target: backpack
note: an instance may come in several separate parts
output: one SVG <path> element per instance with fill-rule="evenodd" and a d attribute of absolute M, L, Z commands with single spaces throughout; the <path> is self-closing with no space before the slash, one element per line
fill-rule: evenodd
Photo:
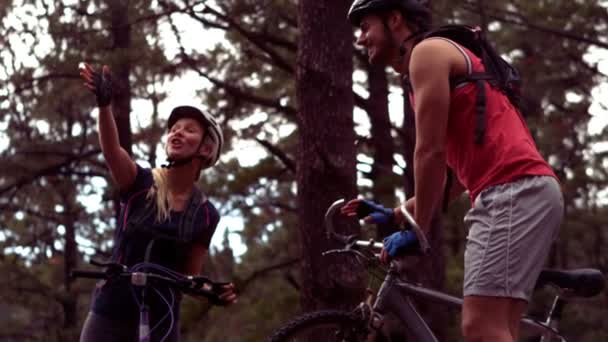
<path fill-rule="evenodd" d="M 470 82 L 474 82 L 477 87 L 477 97 L 476 101 L 477 115 L 474 142 L 479 145 L 483 144 L 486 120 L 485 121 L 486 98 L 484 82 L 488 83 L 494 88 L 499 90 L 506 95 L 515 108 L 519 111 L 521 106 L 521 77 L 517 69 L 502 58 L 487 39 L 480 27 L 475 27 L 464 25 L 446 25 L 425 34 L 422 39 L 434 37 L 439 37 L 446 38 L 466 48 L 481 59 L 485 68 L 485 72 L 473 72 L 469 75 L 466 75 L 450 79 L 450 84 L 451 88 L 463 83 Z"/>
<path fill-rule="evenodd" d="M 477 88 L 476 108 L 477 114 L 474 141 L 476 145 L 482 145 L 484 139 L 486 124 L 485 114 L 486 110 L 486 96 L 484 82 L 488 83 L 494 88 L 499 90 L 506 95 L 509 100 L 519 112 L 521 108 L 521 77 L 517 69 L 502 58 L 486 38 L 481 28 L 464 25 L 445 25 L 423 35 L 422 40 L 433 37 L 439 37 L 446 38 L 466 48 L 482 60 L 486 72 L 473 72 L 469 75 L 460 76 L 450 79 L 450 87 L 453 88 L 461 83 L 474 82 Z M 453 179 L 453 173 L 448 167 L 446 185 L 444 192 L 443 211 L 447 211 L 448 198 Z M 411 89 L 408 83 L 410 93 Z"/>
<path fill-rule="evenodd" d="M 144 258 L 145 262 L 149 261 L 151 249 L 156 240 L 162 239 L 176 244 L 176 246 L 187 246 L 192 244 L 202 232 L 202 229 L 215 229 L 217 222 L 210 219 L 208 211 L 199 209 L 209 201 L 206 195 L 198 188 L 194 187 L 190 200 L 188 202 L 178 226 L 177 237 L 170 236 L 150 230 L 147 225 L 150 219 L 156 215 L 157 209 L 156 202 L 147 198 L 149 187 L 132 195 L 122 209 L 121 216 L 122 225 L 116 230 L 115 235 L 117 247 L 113 251 L 112 260 L 115 262 L 124 263 L 127 252 L 126 238 L 135 234 L 140 238 L 144 238 L 149 240 L 148 246 Z M 204 222 L 208 223 L 205 225 L 201 224 Z"/>

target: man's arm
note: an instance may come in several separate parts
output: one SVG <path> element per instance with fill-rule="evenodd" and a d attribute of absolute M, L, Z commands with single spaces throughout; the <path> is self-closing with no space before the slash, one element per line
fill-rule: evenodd
<path fill-rule="evenodd" d="M 422 42 L 413 50 L 410 62 L 410 78 L 414 93 L 416 130 L 416 144 L 414 154 L 415 206 L 414 217 L 423 231 L 428 234 L 432 218 L 435 212 L 440 206 L 443 195 L 446 178 L 446 141 L 448 117 L 450 100 L 450 86 L 449 81 L 451 69 L 451 59 L 444 44 L 450 44 L 440 40 L 428 40 Z"/>

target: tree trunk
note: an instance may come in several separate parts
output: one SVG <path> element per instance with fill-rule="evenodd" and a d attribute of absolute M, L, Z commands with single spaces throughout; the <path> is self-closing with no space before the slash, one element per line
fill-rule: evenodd
<path fill-rule="evenodd" d="M 131 89 L 129 81 L 131 68 L 131 63 L 129 49 L 131 46 L 131 27 L 129 23 L 129 2 L 118 0 L 108 0 L 111 16 L 111 28 L 113 43 L 112 49 L 114 54 L 121 57 L 113 60 L 115 62 L 111 65 L 113 80 L 113 111 L 117 127 L 120 145 L 132 156 L 132 134 L 130 126 L 131 96 Z M 115 210 L 115 218 L 118 219 L 120 212 L 120 204 L 118 198 L 118 193 L 116 192 L 113 199 Z"/>
<path fill-rule="evenodd" d="M 353 54 L 352 45 L 353 36 L 351 27 L 344 18 L 351 1 L 341 0 L 304 0 L 299 2 L 298 9 L 299 26 L 301 30 L 299 41 L 297 61 L 297 78 L 298 124 L 299 130 L 297 184 L 298 188 L 297 201 L 302 260 L 302 304 L 304 311 L 330 307 L 350 307 L 362 298 L 363 290 L 360 274 L 351 260 L 324 258 L 321 253 L 336 246 L 327 239 L 324 223 L 324 213 L 332 202 L 340 198 L 350 199 L 356 196 L 355 139 L 352 115 L 354 103 L 352 91 Z M 334 220 L 340 233 L 354 233 L 357 229 L 355 224 L 343 220 Z"/>
<path fill-rule="evenodd" d="M 112 70 L 115 83 L 114 85 L 113 108 L 117 125 L 120 143 L 123 148 L 131 155 L 132 153 L 132 135 L 130 125 L 130 117 L 131 89 L 129 81 L 131 66 L 129 51 L 131 44 L 131 28 L 128 15 L 129 11 L 129 1 L 109 0 L 108 3 L 110 7 L 111 17 L 111 28 L 113 39 L 113 54 L 122 57 L 115 60 L 115 64 L 112 65 Z"/>
<path fill-rule="evenodd" d="M 78 214 L 72 202 L 76 199 L 75 191 L 65 190 L 68 192 L 62 196 L 66 213 L 64 225 L 65 227 L 65 246 L 64 269 L 64 282 L 66 294 L 65 298 L 62 302 L 64 314 L 64 328 L 68 329 L 76 326 L 77 322 L 77 295 L 71 287 L 73 280 L 70 276 L 71 271 L 75 269 L 77 264 L 78 256 L 77 246 L 75 238 L 75 221 Z"/>
<path fill-rule="evenodd" d="M 395 177 L 392 171 L 393 163 L 393 157 L 395 150 L 393 138 L 391 134 L 391 124 L 389 115 L 388 100 L 388 84 L 385 67 L 377 65 L 371 65 L 367 64 L 369 89 L 370 94 L 367 109 L 371 124 L 372 146 L 374 153 L 374 161 L 370 177 L 373 181 L 372 194 L 374 200 L 388 207 L 393 207 L 397 205 L 394 191 L 397 185 L 394 181 Z M 384 225 L 378 227 L 377 238 L 382 239 L 396 230 Z"/>

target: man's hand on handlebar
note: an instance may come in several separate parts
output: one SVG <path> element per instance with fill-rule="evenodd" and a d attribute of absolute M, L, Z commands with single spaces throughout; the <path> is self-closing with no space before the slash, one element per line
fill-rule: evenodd
<path fill-rule="evenodd" d="M 371 201 L 362 199 L 353 199 L 340 208 L 341 213 L 349 217 L 357 216 L 359 219 L 363 219 L 364 222 L 370 224 L 378 224 L 382 225 L 389 224 L 398 224 L 404 222 L 405 218 L 400 207 L 394 208 L 386 208 L 381 205 Z M 415 208 L 415 198 L 411 198 L 406 201 L 405 206 L 406 209 L 413 217 Z"/>
<path fill-rule="evenodd" d="M 406 221 L 405 215 L 400 207 L 392 209 L 383 207 L 383 206 L 371 201 L 362 199 L 354 199 L 345 204 L 341 209 L 341 213 L 348 217 L 356 217 L 363 220 L 366 223 L 381 225 L 395 225 Z M 415 232 L 410 229 L 405 231 L 399 231 L 385 238 L 383 242 L 384 246 L 379 257 L 383 263 L 388 263 L 393 258 L 402 253 L 416 253 L 420 248 L 420 244 L 417 236 Z M 411 198 L 405 202 L 405 208 L 412 217 L 415 209 L 415 199 Z"/>
<path fill-rule="evenodd" d="M 390 235 L 383 240 L 384 246 L 381 252 L 380 257 L 381 262 L 385 263 L 389 263 L 391 259 L 403 253 L 414 252 L 420 249 L 419 242 L 416 234 L 411 230 L 405 230 L 396 232 Z"/>
<path fill-rule="evenodd" d="M 341 209 L 341 213 L 349 217 L 357 216 L 359 219 L 363 219 L 365 223 L 370 223 L 382 225 L 388 225 L 395 224 L 395 216 L 394 209 L 385 207 L 372 201 L 361 199 L 354 199 L 345 204 Z"/>

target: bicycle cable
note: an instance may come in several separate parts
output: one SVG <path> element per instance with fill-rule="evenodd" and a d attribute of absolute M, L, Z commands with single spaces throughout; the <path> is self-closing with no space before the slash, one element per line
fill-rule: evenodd
<path fill-rule="evenodd" d="M 149 336 L 170 316 L 170 321 L 169 328 L 161 340 L 161 342 L 165 341 L 170 334 L 174 326 L 175 319 L 173 311 L 173 307 L 175 303 L 175 295 L 170 287 L 167 288 L 171 297 L 170 302 L 159 289 L 152 287 L 152 288 L 159 297 L 168 307 L 168 312 L 149 330 L 148 335 Z M 129 270 L 132 272 L 143 271 L 148 272 L 151 270 L 155 271 L 160 275 L 168 276 L 170 278 L 177 281 L 181 280 L 185 280 L 185 277 L 179 273 L 168 268 L 153 263 L 143 262 L 133 265 Z M 133 286 L 131 286 L 133 297 L 141 311 L 143 304 L 139 302 L 138 297 Z"/>
<path fill-rule="evenodd" d="M 169 327 L 163 338 L 162 338 L 160 342 L 163 342 L 170 334 L 174 327 L 175 319 L 173 312 L 173 306 L 175 303 L 175 297 L 172 290 L 168 289 L 171 295 L 171 303 L 166 299 L 158 289 L 154 288 L 154 290 L 167 306 L 168 307 L 168 311 L 156 324 L 152 329 L 150 329 L 149 335 L 151 335 L 154 330 L 159 327 L 162 322 L 169 316 L 170 318 L 170 322 Z"/>

